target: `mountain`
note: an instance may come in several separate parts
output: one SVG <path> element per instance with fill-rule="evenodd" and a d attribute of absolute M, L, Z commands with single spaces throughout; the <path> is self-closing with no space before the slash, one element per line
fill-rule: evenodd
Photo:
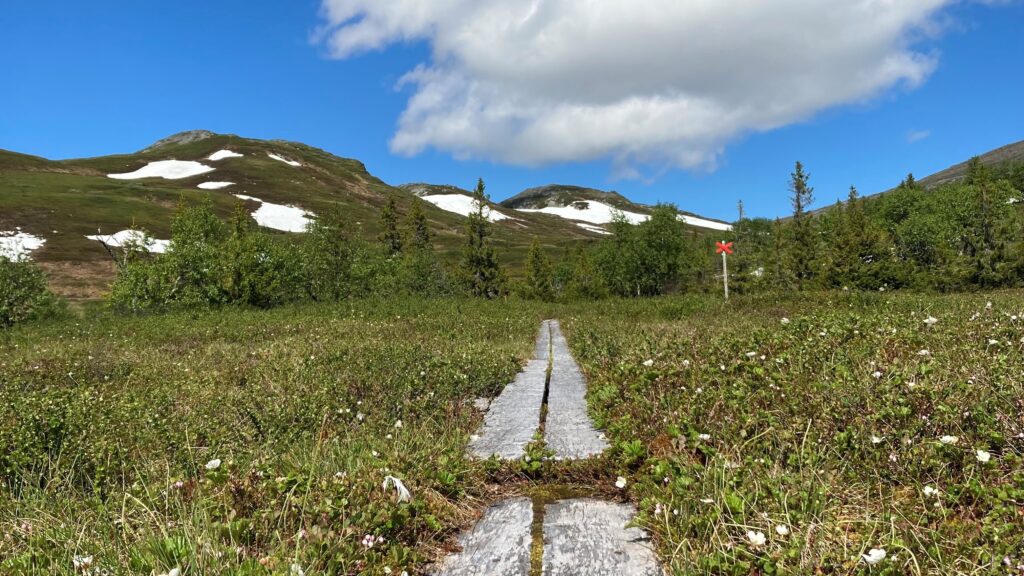
<path fill-rule="evenodd" d="M 502 206 L 524 213 L 536 213 L 552 215 L 575 222 L 583 228 L 600 233 L 615 217 L 620 216 L 633 223 L 645 221 L 653 211 L 653 207 L 632 202 L 619 193 L 566 185 L 549 185 L 544 187 L 532 188 L 502 202 Z M 731 231 L 731 223 L 707 218 L 688 212 L 679 211 L 679 219 L 688 225 L 699 230 Z"/>
<path fill-rule="evenodd" d="M 1024 140 L 993 150 L 978 157 L 985 166 L 998 166 L 1008 164 L 1024 164 Z M 966 161 L 919 180 L 918 183 L 927 188 L 936 187 L 946 183 L 966 177 L 968 162 Z"/>
<path fill-rule="evenodd" d="M 389 185 L 370 173 L 362 162 L 340 157 L 302 143 L 258 140 L 204 131 L 190 131 L 168 137 L 136 153 L 57 161 L 0 150 L 0 253 L 36 248 L 30 254 L 47 272 L 56 292 L 73 299 L 93 299 L 105 292 L 116 274 L 114 263 L 96 237 L 113 244 L 131 237 L 130 229 L 145 229 L 156 240 L 169 240 L 171 219 L 179 203 L 209 201 L 220 217 L 229 218 L 236 204 L 242 201 L 258 223 L 275 234 L 300 232 L 315 214 L 340 209 L 368 239 L 379 234 L 379 213 L 389 197 L 394 196 L 403 214 L 416 196 L 462 195 L 464 199 L 435 199 L 426 210 L 440 255 L 452 261 L 460 255 L 465 218 L 449 204 L 465 207 L 469 193 L 453 187 L 429 187 L 429 194 Z M 599 238 L 600 234 L 554 216 L 515 212 L 494 204 L 491 210 L 506 217 L 495 220 L 494 241 L 508 266 L 520 266 L 535 236 L 549 252 L 561 253 L 574 244 Z M 167 243 L 157 241 L 149 249 L 159 252 Z"/>

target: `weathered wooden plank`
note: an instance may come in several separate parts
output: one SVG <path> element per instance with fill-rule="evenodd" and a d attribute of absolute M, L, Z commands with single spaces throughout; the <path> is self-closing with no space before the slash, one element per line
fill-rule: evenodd
<path fill-rule="evenodd" d="M 463 550 L 446 558 L 431 574 L 435 576 L 529 576 L 531 565 L 531 527 L 533 520 L 532 502 L 526 498 L 515 498 L 491 507 L 475 527 L 459 539 Z"/>
<path fill-rule="evenodd" d="M 549 390 L 547 416 L 545 426 L 545 438 L 548 448 L 554 451 L 556 459 L 583 459 L 600 454 L 609 447 L 602 435 L 595 427 L 587 412 L 586 396 L 586 381 L 580 368 L 574 359 L 562 332 L 558 320 L 550 322 L 551 331 L 552 363 Z"/>
<path fill-rule="evenodd" d="M 642 529 L 627 526 L 636 514 L 631 506 L 586 499 L 559 501 L 546 506 L 544 522 L 543 576 L 663 576 L 663 572 L 650 546 L 648 537 Z"/>
<path fill-rule="evenodd" d="M 536 356 L 490 405 L 481 429 L 469 445 L 470 454 L 483 460 L 497 454 L 500 459 L 513 460 L 522 458 L 525 453 L 525 448 L 532 440 L 539 427 L 541 409 L 545 390 L 549 360 L 550 334 L 549 324 L 546 320 L 540 329 L 535 352 Z"/>

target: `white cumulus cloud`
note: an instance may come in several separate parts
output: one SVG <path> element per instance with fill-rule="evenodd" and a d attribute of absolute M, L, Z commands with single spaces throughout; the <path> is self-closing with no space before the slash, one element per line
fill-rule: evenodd
<path fill-rule="evenodd" d="M 432 58 L 407 73 L 399 84 L 414 89 L 391 143 L 393 152 L 413 156 L 431 147 L 464 158 L 481 158 L 522 165 L 609 159 L 620 173 L 635 173 L 635 167 L 712 169 L 728 143 L 748 133 L 770 130 L 804 120 L 827 108 L 868 100 L 892 88 L 916 88 L 936 67 L 936 56 L 916 43 L 941 28 L 942 12 L 953 0 L 323 0 L 324 25 L 319 36 L 334 58 L 348 58 L 397 43 L 428 42 Z"/>

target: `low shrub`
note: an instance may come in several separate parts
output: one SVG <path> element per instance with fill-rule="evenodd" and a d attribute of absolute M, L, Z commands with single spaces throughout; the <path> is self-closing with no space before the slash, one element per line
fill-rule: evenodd
<path fill-rule="evenodd" d="M 13 260 L 0 256 L 0 328 L 7 328 L 21 322 L 54 314 L 60 309 L 57 298 L 49 291 L 44 273 L 37 265 L 27 260 Z"/>

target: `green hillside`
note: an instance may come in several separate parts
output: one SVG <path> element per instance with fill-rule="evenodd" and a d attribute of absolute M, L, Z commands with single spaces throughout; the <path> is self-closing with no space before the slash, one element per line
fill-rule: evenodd
<path fill-rule="evenodd" d="M 102 245 L 85 237 L 100 233 L 108 235 L 133 227 L 147 230 L 154 238 L 169 239 L 171 217 L 180 203 L 210 200 L 220 216 L 227 218 L 239 200 L 233 194 L 255 197 L 266 202 L 297 207 L 315 214 L 337 208 L 369 238 L 378 234 L 379 214 L 389 195 L 395 195 L 400 211 L 405 213 L 415 194 L 389 185 L 369 173 L 362 162 L 340 157 L 300 143 L 256 140 L 196 130 L 172 136 L 136 153 L 95 158 L 56 161 L 0 150 L 0 231 L 22 231 L 47 240 L 45 245 L 31 256 L 45 268 L 57 293 L 72 298 L 94 298 L 105 292 L 116 272 Z M 576 242 L 598 236 L 555 217 L 523 214 L 495 224 L 494 242 L 513 268 L 518 267 L 535 235 L 549 251 L 560 251 Z M 448 259 L 458 257 L 464 217 L 427 205 L 427 214 L 439 251 Z M 179 179 L 150 178 L 120 181 L 107 175 L 132 173 L 155 161 L 196 161 L 215 170 L 205 174 Z M 196 187 L 205 182 L 234 182 L 233 187 L 217 190 L 201 190 Z M 211 161 L 210 155 L 225 149 L 244 156 Z M 297 167 L 270 157 L 269 153 L 302 165 Z"/>

